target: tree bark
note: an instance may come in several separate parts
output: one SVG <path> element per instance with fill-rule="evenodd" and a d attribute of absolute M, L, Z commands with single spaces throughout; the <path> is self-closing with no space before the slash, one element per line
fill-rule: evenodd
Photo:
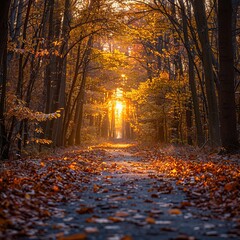
<path fill-rule="evenodd" d="M 56 92 L 56 99 L 57 103 L 55 107 L 56 107 L 56 110 L 61 109 L 59 108 L 63 109 L 62 113 L 60 118 L 54 120 L 53 139 L 56 145 L 56 146 L 60 146 L 64 145 L 64 140 L 62 136 L 64 117 L 63 119 L 65 105 L 65 101 L 66 79 L 67 57 L 66 53 L 68 48 L 68 43 L 70 30 L 71 14 L 71 1 L 69 0 L 65 0 L 64 13 L 61 38 L 63 39 L 63 43 L 62 44 L 60 54 L 65 57 L 59 57 L 58 60 L 58 75 L 57 79 L 58 81 Z"/>
<path fill-rule="evenodd" d="M 81 135 L 83 116 L 83 111 L 85 92 L 85 88 L 87 77 L 87 72 L 89 61 L 89 56 L 90 56 L 93 38 L 91 35 L 88 41 L 85 58 L 83 63 L 84 65 L 84 70 L 81 84 L 80 89 L 80 94 L 79 105 L 77 106 L 79 109 L 79 113 L 75 137 L 75 144 L 78 145 L 81 143 Z"/>
<path fill-rule="evenodd" d="M 234 59 L 233 52 L 232 19 L 232 1 L 226 0 L 218 0 L 218 27 L 219 31 L 218 33 L 219 55 L 219 61 L 220 65 L 219 70 L 219 79 L 220 83 L 219 94 L 220 123 L 221 136 L 222 146 L 228 151 L 235 150 L 239 148 L 238 136 L 237 132 L 236 109 L 234 89 Z"/>
<path fill-rule="evenodd" d="M 1 1 L 0 2 L 0 27 L 1 31 L 0 38 L 0 89 L 1 93 L 0 104 L 0 153 L 0 159 L 4 159 L 8 158 L 9 146 L 5 125 L 5 116 L 4 118 L 5 110 L 6 95 L 7 75 L 7 52 L 8 30 L 8 20 L 9 10 L 11 2 L 10 0 L 3 0 Z"/>
<path fill-rule="evenodd" d="M 76 58 L 76 62 L 75 67 L 74 74 L 70 89 L 68 95 L 66 103 L 65 111 L 64 115 L 63 126 L 63 130 L 62 137 L 64 140 L 64 145 L 65 145 L 67 138 L 67 130 L 69 126 L 70 121 L 72 118 L 72 109 L 75 108 L 75 105 L 71 106 L 71 101 L 73 97 L 74 90 L 76 86 L 76 84 L 79 74 L 79 70 L 81 66 L 82 62 L 80 59 L 81 48 L 80 47 L 81 45 L 79 44 L 78 46 Z"/>
<path fill-rule="evenodd" d="M 184 36 L 185 46 L 187 48 L 188 60 L 189 83 L 190 88 L 192 97 L 193 107 L 195 119 L 195 123 L 197 134 L 197 142 L 198 146 L 202 146 L 204 144 L 205 140 L 202 124 L 199 106 L 199 102 L 197 94 L 196 84 L 194 70 L 194 66 L 193 55 L 191 54 L 191 50 L 189 37 L 187 25 L 187 20 L 185 8 L 183 0 L 180 0 L 182 18 L 183 32 Z"/>
<path fill-rule="evenodd" d="M 206 91 L 208 106 L 208 117 L 209 141 L 212 146 L 220 146 L 220 131 L 219 120 L 218 107 L 216 93 L 214 83 L 214 75 L 212 63 L 212 52 L 209 41 L 208 29 L 206 13 L 205 8 L 205 0 L 192 0 L 194 11 L 195 18 L 197 26 L 197 30 L 202 49 L 202 58 L 205 78 L 206 84 Z"/>

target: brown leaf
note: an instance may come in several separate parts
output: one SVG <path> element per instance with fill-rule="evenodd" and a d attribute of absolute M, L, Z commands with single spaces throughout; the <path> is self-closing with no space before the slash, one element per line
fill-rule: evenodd
<path fill-rule="evenodd" d="M 94 193 L 98 192 L 101 187 L 102 186 L 100 186 L 96 184 L 94 184 L 93 189 Z"/>
<path fill-rule="evenodd" d="M 87 227 L 83 230 L 87 233 L 98 233 L 99 231 L 100 230 L 96 227 Z"/>
<path fill-rule="evenodd" d="M 160 228 L 161 231 L 170 232 L 174 232 L 177 230 L 175 228 L 169 227 L 164 227 Z"/>
<path fill-rule="evenodd" d="M 96 218 L 90 217 L 92 218 L 87 218 L 85 221 L 88 223 L 93 223 L 95 219 Z"/>
<path fill-rule="evenodd" d="M 94 212 L 93 208 L 91 207 L 83 207 L 81 208 L 76 210 L 77 213 L 82 214 L 89 214 Z"/>
<path fill-rule="evenodd" d="M 195 237 L 184 235 L 180 235 L 175 238 L 173 239 L 176 240 L 195 240 Z"/>
<path fill-rule="evenodd" d="M 121 240 L 133 240 L 133 238 L 131 236 L 127 235 L 123 237 L 122 236 Z"/>
<path fill-rule="evenodd" d="M 144 220 L 149 224 L 155 224 L 156 222 L 154 218 L 148 217 Z"/>
<path fill-rule="evenodd" d="M 226 184 L 225 183 L 224 190 L 231 192 L 229 191 L 231 191 L 235 190 L 237 186 L 237 182 L 231 182 Z"/>
<path fill-rule="evenodd" d="M 144 200 L 144 202 L 149 203 L 153 203 L 153 201 L 149 199 L 145 199 L 147 200 Z"/>
<path fill-rule="evenodd" d="M 77 233 L 79 234 L 68 235 L 70 236 L 65 236 L 57 238 L 57 240 L 85 240 L 87 239 L 87 235 L 84 233 Z"/>
<path fill-rule="evenodd" d="M 181 206 L 182 208 L 192 206 L 191 202 L 183 201 L 182 203 L 181 201 Z"/>
<path fill-rule="evenodd" d="M 129 216 L 129 213 L 121 211 L 117 212 L 115 214 L 116 217 L 125 217 Z"/>
<path fill-rule="evenodd" d="M 125 221 L 123 220 L 125 219 L 118 217 L 110 217 L 112 216 L 108 217 L 109 220 L 116 223 L 119 222 Z"/>

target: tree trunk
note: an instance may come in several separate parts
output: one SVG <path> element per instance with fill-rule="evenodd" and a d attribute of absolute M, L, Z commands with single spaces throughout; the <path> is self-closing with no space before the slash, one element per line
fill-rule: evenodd
<path fill-rule="evenodd" d="M 18 80 L 16 92 L 17 97 L 20 99 L 24 98 L 23 97 L 23 90 L 24 72 L 24 56 L 25 55 L 21 54 L 19 60 Z M 25 42 L 27 38 L 27 30 L 28 22 L 30 14 L 31 7 L 33 2 L 33 0 L 29 0 L 27 8 L 26 16 L 24 22 L 22 38 L 23 36 L 23 42 L 21 46 L 21 50 L 25 48 Z M 19 127 L 18 132 L 20 137 L 18 139 L 18 153 L 21 154 L 22 146 L 22 136 L 23 126 L 23 122 L 18 123 Z M 14 116 L 12 120 L 13 122 L 13 126 L 15 121 L 16 120 Z"/>
<path fill-rule="evenodd" d="M 193 145 L 192 134 L 191 135 L 192 129 L 192 105 L 191 100 L 187 102 L 186 105 L 186 118 L 187 134 L 187 142 L 189 145 Z"/>
<path fill-rule="evenodd" d="M 83 115 L 84 98 L 85 94 L 85 87 L 87 78 L 87 74 L 89 61 L 89 57 L 91 53 L 91 51 L 93 40 L 93 36 L 90 36 L 86 45 L 86 49 L 84 54 L 83 65 L 83 72 L 82 79 L 79 91 L 79 94 L 77 102 L 75 116 L 74 125 L 70 139 L 74 144 L 79 145 L 81 142 L 81 134 Z"/>
<path fill-rule="evenodd" d="M 198 146 L 204 145 L 205 139 L 202 124 L 199 106 L 199 102 L 197 94 L 196 84 L 194 70 L 194 66 L 193 55 L 191 54 L 191 50 L 188 32 L 187 25 L 187 20 L 185 8 L 183 1 L 184 0 L 180 0 L 181 9 L 182 17 L 183 32 L 184 36 L 185 46 L 187 51 L 188 57 L 188 66 L 189 80 L 189 84 L 191 92 L 192 97 L 193 107 L 195 119 L 195 123 L 197 134 L 197 142 Z"/>
<path fill-rule="evenodd" d="M 67 131 L 70 122 L 73 117 L 73 111 L 72 111 L 75 107 L 75 103 L 72 107 L 71 101 L 73 97 L 74 90 L 76 86 L 77 81 L 79 74 L 80 71 L 79 70 L 82 64 L 82 61 L 80 61 L 80 55 L 81 51 L 80 45 L 81 47 L 80 43 L 78 46 L 76 58 L 77 58 L 75 66 L 75 69 L 73 78 L 70 89 L 68 95 L 66 103 L 64 116 L 63 125 L 63 130 L 62 137 L 64 141 L 64 146 L 67 140 Z"/>
<path fill-rule="evenodd" d="M 217 100 L 215 88 L 214 83 L 214 75 L 212 63 L 212 52 L 209 41 L 208 28 L 207 23 L 207 19 L 205 9 L 204 0 L 192 0 L 197 27 L 197 30 L 202 49 L 202 56 L 204 72 L 206 84 L 206 91 L 209 113 L 208 111 L 209 137 L 209 141 L 212 146 L 216 146 L 220 145 L 220 133 L 219 118 Z"/>
<path fill-rule="evenodd" d="M 64 142 L 62 135 L 63 129 L 63 117 L 65 105 L 65 99 L 66 79 L 67 57 L 66 52 L 68 48 L 68 43 L 70 30 L 71 14 L 71 4 L 70 0 L 65 0 L 64 13 L 63 23 L 62 30 L 62 34 L 61 38 L 63 39 L 63 45 L 62 43 L 60 54 L 65 57 L 64 58 L 60 57 L 59 59 L 58 57 L 58 75 L 57 80 L 58 82 L 56 92 L 56 97 L 57 103 L 55 107 L 56 109 L 57 110 L 61 108 L 63 109 L 62 113 L 60 118 L 54 120 L 53 139 L 56 145 L 57 146 L 61 146 L 65 143 Z"/>
<path fill-rule="evenodd" d="M 1 66 L 0 64 L 0 68 L 1 92 L 1 97 L 0 102 L 1 100 L 0 109 L 0 159 L 7 159 L 8 157 L 10 144 L 8 140 L 5 124 L 5 118 L 4 113 L 5 115 L 6 94 L 7 74 L 7 46 L 5 49 L 5 53 L 2 58 L 3 60 Z"/>
<path fill-rule="evenodd" d="M 5 118 L 4 116 L 5 112 L 6 96 L 7 74 L 7 52 L 8 30 L 8 20 L 9 10 L 11 2 L 10 0 L 1 0 L 0 3 L 0 27 L 1 31 L 0 38 L 0 91 L 1 89 L 0 108 L 0 159 L 4 159 L 8 158 L 9 146 L 5 125 Z"/>
<path fill-rule="evenodd" d="M 238 137 L 236 123 L 236 109 L 234 89 L 234 63 L 232 37 L 232 1 L 226 0 L 218 0 L 218 27 L 219 31 L 218 33 L 219 55 L 219 60 L 220 64 L 219 71 L 219 78 L 220 82 L 219 95 L 220 121 L 221 125 L 220 125 L 222 145 L 227 151 L 237 150 L 239 147 Z"/>
<path fill-rule="evenodd" d="M 64 72 L 64 59 L 60 56 L 61 52 L 60 47 L 54 45 L 53 42 L 55 41 L 59 41 L 61 36 L 60 35 L 63 30 L 62 25 L 62 19 L 61 15 L 62 11 L 60 7 L 61 4 L 59 0 L 49 0 L 48 6 L 49 10 L 49 17 L 48 22 L 49 26 L 48 31 L 48 47 L 49 49 L 53 48 L 59 52 L 59 54 L 54 53 L 50 54 L 49 61 L 46 67 L 45 76 L 45 87 L 44 94 L 46 97 L 46 103 L 45 112 L 47 113 L 54 112 L 60 108 L 61 108 L 62 101 L 61 97 L 62 97 L 60 93 L 64 85 L 62 77 Z M 57 130 L 59 122 L 58 119 L 46 123 L 45 130 L 44 130 L 46 137 L 52 140 L 54 145 L 56 145 L 56 139 L 58 139 L 56 132 L 61 132 L 61 129 Z M 64 49 L 63 46 L 65 46 L 65 40 L 68 35 L 63 37 L 63 43 L 62 50 Z M 64 98 L 65 94 L 62 94 Z M 61 103 L 60 105 L 59 99 Z"/>

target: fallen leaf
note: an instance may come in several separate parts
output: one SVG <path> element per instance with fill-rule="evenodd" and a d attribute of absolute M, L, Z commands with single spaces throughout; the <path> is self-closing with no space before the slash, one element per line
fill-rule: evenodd
<path fill-rule="evenodd" d="M 118 211 L 120 212 L 116 212 L 115 215 L 117 217 L 125 217 L 129 216 L 129 213 L 125 212 Z"/>
<path fill-rule="evenodd" d="M 133 238 L 131 236 L 127 235 L 123 237 L 122 236 L 121 240 L 133 240 Z"/>
<path fill-rule="evenodd" d="M 149 199 L 145 199 L 147 200 L 144 200 L 144 202 L 149 203 L 153 203 L 153 201 Z"/>
<path fill-rule="evenodd" d="M 52 189 L 53 191 L 58 192 L 59 191 L 59 187 L 55 185 L 52 187 Z"/>
<path fill-rule="evenodd" d="M 159 229 L 162 231 L 170 232 L 174 232 L 177 230 L 175 228 L 169 227 L 163 227 Z"/>
<path fill-rule="evenodd" d="M 81 208 L 76 210 L 77 213 L 82 214 L 89 214 L 94 212 L 93 208 L 91 207 L 83 207 Z"/>
<path fill-rule="evenodd" d="M 101 187 L 102 186 L 100 186 L 96 184 L 94 184 L 93 189 L 94 193 L 98 192 Z"/>
<path fill-rule="evenodd" d="M 148 217 L 144 220 L 149 224 L 155 224 L 156 222 L 154 218 Z"/>
<path fill-rule="evenodd" d="M 181 206 L 182 208 L 192 206 L 191 202 L 183 201 L 182 203 L 181 201 Z"/>
<path fill-rule="evenodd" d="M 79 234 L 68 235 L 70 236 L 65 236 L 57 238 L 57 240 L 85 240 L 87 239 L 87 235 L 84 233 L 77 233 Z"/>
<path fill-rule="evenodd" d="M 124 221 L 124 218 L 116 217 L 110 217 L 112 216 L 108 217 L 109 220 L 113 222 L 120 222 Z"/>
<path fill-rule="evenodd" d="M 235 190 L 237 186 L 237 182 L 231 182 L 226 184 L 225 183 L 224 190 L 231 192 L 229 191 L 231 191 Z"/>
<path fill-rule="evenodd" d="M 173 239 L 176 240 L 195 240 L 195 237 L 186 235 L 180 235 L 175 238 Z"/>
<path fill-rule="evenodd" d="M 176 208 L 172 208 L 174 209 L 170 209 L 169 212 L 168 210 L 169 214 L 174 215 L 178 215 L 182 214 L 181 210 Z"/>

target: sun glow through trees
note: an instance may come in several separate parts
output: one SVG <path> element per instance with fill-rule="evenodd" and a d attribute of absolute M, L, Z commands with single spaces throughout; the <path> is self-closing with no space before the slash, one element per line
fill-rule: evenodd
<path fill-rule="evenodd" d="M 109 103 L 109 113 L 111 124 L 111 137 L 115 138 L 116 139 L 122 139 L 123 137 L 123 127 L 125 115 L 125 102 L 123 97 L 123 93 L 121 89 L 119 88 L 117 88 L 114 93 Z"/>

